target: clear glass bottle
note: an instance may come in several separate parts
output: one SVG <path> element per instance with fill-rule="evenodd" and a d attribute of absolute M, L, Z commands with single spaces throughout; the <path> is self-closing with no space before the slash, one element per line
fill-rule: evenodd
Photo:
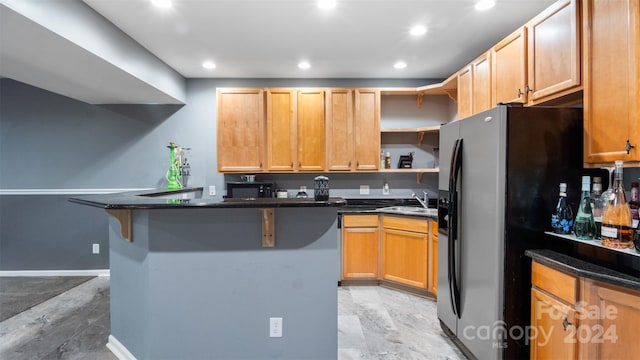
<path fill-rule="evenodd" d="M 623 161 L 616 161 L 615 176 L 612 193 L 606 201 L 606 203 L 603 214 L 603 218 L 601 230 L 602 246 L 621 249 L 633 247 L 633 235 L 632 220 L 630 208 L 626 198 L 623 181 Z"/>
<path fill-rule="evenodd" d="M 582 181 L 581 196 L 577 214 L 575 219 L 574 228 L 574 233 L 578 239 L 587 240 L 595 239 L 596 233 L 596 225 L 595 225 L 593 213 L 591 205 L 590 184 L 590 176 L 583 176 Z"/>
<path fill-rule="evenodd" d="M 601 227 L 602 221 L 602 215 L 604 208 L 605 203 L 602 194 L 602 181 L 600 177 L 593 177 L 593 186 L 591 194 L 591 203 L 593 215 L 596 226 L 596 238 L 600 238 Z"/>
<path fill-rule="evenodd" d="M 632 182 L 631 185 L 631 199 L 629 202 L 630 209 L 631 211 L 632 219 L 637 220 L 639 219 L 640 204 L 639 197 L 640 199 L 639 189 L 640 191 L 640 186 L 638 182 Z"/>
<path fill-rule="evenodd" d="M 560 190 L 559 195 L 559 199 L 556 207 L 552 215 L 551 222 L 552 227 L 555 233 L 564 234 L 570 234 L 573 226 L 573 214 L 570 208 L 567 203 L 566 195 L 567 183 L 560 183 L 559 188 Z"/>
<path fill-rule="evenodd" d="M 380 157 L 380 169 L 386 168 L 385 167 L 385 155 L 384 150 L 381 150 Z"/>

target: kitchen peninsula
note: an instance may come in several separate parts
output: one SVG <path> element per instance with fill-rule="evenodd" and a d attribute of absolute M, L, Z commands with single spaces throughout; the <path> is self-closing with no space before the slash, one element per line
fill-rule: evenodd
<path fill-rule="evenodd" d="M 337 284 L 339 264 L 337 209 L 347 202 L 335 197 L 323 202 L 310 199 L 228 199 L 223 201 L 197 196 L 203 189 L 193 188 L 174 192 L 135 192 L 75 197 L 69 200 L 81 204 L 103 208 L 110 214 L 109 227 L 111 290 L 111 333 L 108 346 L 119 358 L 158 359 L 192 358 L 295 359 L 324 359 L 337 358 Z"/>

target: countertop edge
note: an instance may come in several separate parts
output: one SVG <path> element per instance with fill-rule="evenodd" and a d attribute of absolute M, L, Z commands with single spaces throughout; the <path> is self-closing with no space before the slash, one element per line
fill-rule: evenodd
<path fill-rule="evenodd" d="M 630 289 L 640 291 L 640 278 L 629 275 L 578 259 L 547 249 L 539 249 L 537 250 L 526 250 L 525 255 L 540 263 L 554 268 L 559 269 L 577 276 L 583 277 L 616 285 Z"/>

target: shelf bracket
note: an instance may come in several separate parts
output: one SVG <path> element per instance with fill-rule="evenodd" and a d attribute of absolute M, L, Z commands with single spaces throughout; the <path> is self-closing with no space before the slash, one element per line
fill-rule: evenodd
<path fill-rule="evenodd" d="M 274 208 L 264 208 L 260 209 L 262 214 L 262 247 L 275 247 L 275 231 L 274 212 Z"/>
<path fill-rule="evenodd" d="M 120 232 L 122 237 L 131 243 L 133 241 L 132 236 L 132 222 L 131 218 L 132 214 L 132 210 L 128 209 L 105 209 L 105 212 L 109 215 L 114 217 L 119 222 L 120 226 Z"/>
<path fill-rule="evenodd" d="M 419 108 L 421 107 L 423 102 L 423 98 L 424 94 L 420 93 L 418 93 L 417 96 L 417 107 Z"/>
<path fill-rule="evenodd" d="M 417 144 L 418 146 L 422 145 L 425 134 L 425 132 L 421 131 L 423 132 L 418 132 L 418 144 Z"/>
<path fill-rule="evenodd" d="M 417 182 L 419 185 L 422 181 L 423 175 L 425 173 L 421 172 L 418 172 L 417 175 Z"/>
<path fill-rule="evenodd" d="M 457 89 L 445 89 L 444 91 L 446 92 L 450 99 L 457 103 Z"/>

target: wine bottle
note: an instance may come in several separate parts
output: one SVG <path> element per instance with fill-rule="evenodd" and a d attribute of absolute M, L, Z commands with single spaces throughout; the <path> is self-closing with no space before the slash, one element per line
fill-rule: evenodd
<path fill-rule="evenodd" d="M 639 219 L 640 204 L 639 197 L 640 197 L 639 190 L 639 183 L 637 182 L 632 182 L 631 185 L 631 199 L 629 202 L 630 209 L 631 211 L 632 219 L 637 220 Z"/>
<path fill-rule="evenodd" d="M 624 249 L 633 247 L 633 235 L 632 220 L 630 208 L 626 198 L 623 181 L 623 161 L 616 161 L 615 176 L 614 184 L 611 194 L 608 199 L 605 199 L 606 203 L 603 214 L 602 225 L 601 229 L 602 245 L 606 247 Z"/>
<path fill-rule="evenodd" d="M 586 240 L 590 240 L 594 238 L 596 234 L 596 225 L 595 225 L 593 213 L 591 205 L 590 184 L 590 176 L 583 176 L 582 179 L 581 198 L 574 224 L 574 233 L 578 239 Z"/>
<path fill-rule="evenodd" d="M 602 196 L 602 185 L 600 177 L 593 177 L 593 186 L 591 196 L 591 202 L 592 210 L 596 227 L 596 238 L 600 238 L 602 219 L 602 215 L 604 207 L 604 200 Z"/>
<path fill-rule="evenodd" d="M 560 183 L 559 187 L 560 189 L 558 202 L 556 207 L 552 215 L 551 221 L 551 225 L 555 233 L 564 234 L 570 234 L 573 226 L 573 214 L 570 208 L 567 203 L 566 195 L 567 183 Z"/>

